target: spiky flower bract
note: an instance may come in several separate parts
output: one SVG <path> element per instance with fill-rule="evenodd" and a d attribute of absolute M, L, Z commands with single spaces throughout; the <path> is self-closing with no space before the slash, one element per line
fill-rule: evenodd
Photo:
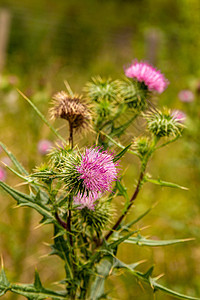
<path fill-rule="evenodd" d="M 110 79 L 111 78 L 105 79 L 104 79 L 99 76 L 97 77 L 92 78 L 92 81 L 87 83 L 85 89 L 84 89 L 87 94 L 88 98 L 93 101 L 100 102 L 103 100 L 108 100 L 106 101 L 112 102 L 116 100 L 117 98 L 117 82 Z"/>
<path fill-rule="evenodd" d="M 140 82 L 142 82 L 145 84 L 149 91 L 155 91 L 159 93 L 162 93 L 166 88 L 168 84 L 168 82 L 162 73 L 158 70 L 157 70 L 147 63 L 143 62 L 138 62 L 136 59 L 125 71 L 125 75 L 130 78 L 133 78 Z"/>
<path fill-rule="evenodd" d="M 147 106 L 147 102 L 146 99 L 148 96 L 148 90 L 144 83 L 140 82 L 134 82 L 128 79 L 127 79 L 123 81 L 118 81 L 118 92 L 120 97 L 124 103 L 128 105 L 128 107 L 133 109 L 138 112 L 143 111 L 145 110 Z"/>
<path fill-rule="evenodd" d="M 175 109 L 176 110 L 172 110 L 171 114 L 172 118 L 178 122 L 183 123 L 184 123 L 186 119 L 186 115 L 183 111 Z"/>
<path fill-rule="evenodd" d="M 98 192 L 102 192 L 109 191 L 111 188 L 112 182 L 117 179 L 117 170 L 116 166 L 117 164 L 113 162 L 113 156 L 106 151 L 102 151 L 101 149 L 97 148 L 87 148 L 85 152 L 82 156 L 82 159 L 79 166 L 77 166 L 77 170 L 80 174 L 79 179 L 83 180 L 83 184 L 89 191 Z"/>
<path fill-rule="evenodd" d="M 154 135 L 160 138 L 160 137 L 169 136 L 173 136 L 175 137 L 181 134 L 182 130 L 184 126 L 180 121 L 173 117 L 170 110 L 165 109 L 163 112 L 156 110 L 158 111 L 151 111 L 146 114 L 145 117 L 147 121 L 147 125 L 150 132 Z"/>
<path fill-rule="evenodd" d="M 81 218 L 82 222 L 83 225 L 84 223 L 86 227 L 89 227 L 94 230 L 97 234 L 101 233 L 104 228 L 105 230 L 105 226 L 109 224 L 112 220 L 112 218 L 114 211 L 112 207 L 111 206 L 110 202 L 105 199 L 97 201 L 97 203 L 94 208 L 94 210 L 89 209 L 86 207 L 82 209 L 78 210 L 76 210 L 76 214 Z M 80 221 L 79 223 L 78 221 L 77 226 L 80 230 L 84 230 L 81 226 Z"/>
<path fill-rule="evenodd" d="M 77 209 L 82 209 L 86 207 L 91 210 L 94 210 L 95 206 L 95 201 L 100 197 L 99 193 L 93 192 L 88 192 L 87 194 L 86 190 L 83 194 L 79 192 L 78 193 L 73 199 L 73 201 L 74 205 L 78 205 Z"/>
<path fill-rule="evenodd" d="M 65 92 L 61 91 L 53 96 L 53 106 L 50 110 L 51 117 L 54 119 L 57 118 L 62 118 L 67 120 L 73 128 L 77 129 L 86 128 L 91 120 L 91 116 L 88 108 L 86 104 L 82 102 L 82 98 L 83 97 L 74 95 L 73 97 Z"/>
<path fill-rule="evenodd" d="M 143 137 L 139 137 L 134 140 L 133 143 L 132 147 L 137 154 L 138 154 L 141 159 L 147 154 L 150 148 L 150 141 L 149 137 L 145 137 L 145 136 Z"/>

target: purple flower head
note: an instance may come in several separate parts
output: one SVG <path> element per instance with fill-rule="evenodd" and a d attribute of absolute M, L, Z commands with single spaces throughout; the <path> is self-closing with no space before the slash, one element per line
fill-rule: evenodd
<path fill-rule="evenodd" d="M 48 140 L 43 139 L 45 140 L 40 140 L 37 146 L 38 150 L 39 153 L 43 155 L 48 154 L 52 147 L 52 142 Z"/>
<path fill-rule="evenodd" d="M 143 82 L 147 86 L 149 91 L 157 91 L 158 93 L 162 93 L 166 88 L 168 84 L 167 80 L 162 73 L 158 70 L 157 70 L 150 65 L 142 62 L 140 63 L 136 60 L 135 59 L 134 63 L 129 66 L 125 71 L 125 75 L 130 78 L 136 78 L 139 82 Z"/>
<path fill-rule="evenodd" d="M 183 111 L 179 110 L 172 110 L 171 115 L 173 119 L 180 123 L 184 123 L 186 119 L 186 115 Z"/>
<path fill-rule="evenodd" d="M 188 90 L 183 90 L 179 92 L 178 96 L 180 100 L 180 101 L 185 102 L 189 102 L 187 103 L 192 102 L 193 102 L 194 98 L 194 95 L 192 91 Z"/>
<path fill-rule="evenodd" d="M 77 170 L 80 174 L 79 179 L 83 179 L 83 184 L 89 191 L 96 192 L 101 192 L 110 191 L 112 182 L 117 179 L 117 171 L 116 166 L 117 164 L 113 162 L 113 156 L 106 151 L 102 151 L 101 149 L 97 148 L 87 148 L 85 152 L 82 156 L 81 164 L 77 166 Z"/>
<path fill-rule="evenodd" d="M 0 167 L 0 179 L 1 181 L 5 181 L 6 177 L 6 170 L 5 172 L 4 168 Z"/>
<path fill-rule="evenodd" d="M 95 192 L 91 192 L 87 193 L 85 190 L 84 194 L 81 194 L 79 191 L 78 193 L 74 198 L 74 204 L 76 205 L 80 205 L 76 208 L 78 209 L 82 209 L 86 207 L 91 210 L 94 210 L 95 205 L 95 201 L 100 197 L 100 194 Z"/>

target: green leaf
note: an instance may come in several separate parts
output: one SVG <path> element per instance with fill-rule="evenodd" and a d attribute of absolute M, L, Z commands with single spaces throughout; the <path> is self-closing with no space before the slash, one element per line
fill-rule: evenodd
<path fill-rule="evenodd" d="M 121 226 L 122 230 L 122 232 L 128 230 L 129 230 L 130 227 L 138 222 L 150 212 L 154 206 L 152 206 L 139 216 L 135 219 L 128 223 L 128 224 Z"/>
<path fill-rule="evenodd" d="M 128 233 L 128 234 L 124 236 L 109 244 L 109 246 L 111 249 L 115 248 L 120 244 L 125 241 L 132 235 L 138 232 L 138 230 L 134 230 L 136 231 L 132 231 Z"/>
<path fill-rule="evenodd" d="M 135 244 L 141 246 L 148 246 L 153 247 L 162 246 L 166 246 L 181 243 L 187 242 L 192 240 L 194 239 L 185 239 L 167 240 L 155 240 L 147 239 L 139 234 L 137 237 L 131 237 L 125 240 L 124 242 L 126 243 Z"/>
<path fill-rule="evenodd" d="M 131 124 L 137 117 L 137 114 L 135 115 L 129 120 L 127 122 L 116 128 L 113 128 L 111 133 L 110 134 L 110 135 L 112 138 L 118 136 L 116 137 L 120 137 L 124 132 Z"/>
<path fill-rule="evenodd" d="M 8 185 L 1 181 L 0 182 L 0 187 L 13 197 L 17 202 L 18 205 L 21 206 L 25 206 L 30 207 L 34 209 L 47 219 L 51 220 L 51 222 L 57 224 L 57 222 L 54 216 L 52 215 L 50 209 L 45 206 L 42 203 L 36 202 L 36 196 L 32 194 L 33 195 L 28 195 L 18 191 L 12 188 Z"/>
<path fill-rule="evenodd" d="M 14 293 L 19 294 L 25 297 L 30 300 L 38 300 L 49 299 L 49 298 L 57 300 L 67 299 L 66 294 L 66 292 L 57 292 L 47 289 L 45 289 L 42 285 L 40 280 L 39 275 L 36 271 L 35 276 L 35 280 L 34 284 L 12 284 L 9 282 L 3 269 L 2 268 L 0 275 L 0 296 L 2 296 L 8 291 L 10 291 Z"/>
<path fill-rule="evenodd" d="M 119 192 L 118 191 L 118 196 L 122 196 L 127 200 L 125 201 L 129 201 L 129 198 L 127 192 L 127 188 L 124 186 L 123 185 L 121 182 L 122 181 L 117 180 L 119 181 L 116 181 L 116 188 L 117 188 Z"/>
<path fill-rule="evenodd" d="M 97 274 L 95 279 L 92 284 L 89 299 L 92 300 L 103 299 L 101 298 L 105 296 L 104 287 L 106 278 L 108 277 L 112 269 L 113 261 L 113 259 L 110 255 L 110 257 L 106 259 L 107 258 L 102 259 L 100 263 L 97 266 Z"/>
<path fill-rule="evenodd" d="M 2 148 L 6 153 L 13 163 L 17 169 L 20 173 L 25 175 L 29 175 L 28 173 L 18 160 L 16 158 L 7 148 L 1 141 L 0 144 L 0 145 Z"/>
<path fill-rule="evenodd" d="M 69 254 L 70 252 L 70 246 L 69 241 L 64 239 L 62 235 L 59 235 L 60 231 L 58 227 L 55 224 L 54 229 L 54 243 L 55 244 L 51 245 L 52 251 L 50 254 L 51 255 L 58 255 L 65 263 L 65 269 L 67 277 L 67 278 L 71 280 L 73 277 L 73 273 L 71 267 L 71 262 Z"/>
<path fill-rule="evenodd" d="M 177 188 L 185 190 L 188 190 L 188 188 L 184 187 L 174 183 L 168 182 L 158 179 L 152 179 L 148 177 L 144 177 L 146 178 L 144 180 L 151 183 L 162 186 L 166 187 Z"/>
<path fill-rule="evenodd" d="M 129 264 L 127 264 L 121 261 L 117 258 L 115 257 L 114 261 L 113 268 L 121 269 L 122 268 L 128 269 L 132 271 L 133 270 L 139 265 L 145 261 L 143 260 L 144 261 L 139 261 L 135 263 Z"/>
<path fill-rule="evenodd" d="M 66 145 L 66 141 L 65 140 L 56 130 L 47 120 L 44 116 L 33 103 L 30 99 L 25 96 L 21 91 L 17 89 L 17 90 L 21 95 L 32 107 L 38 115 L 42 120 L 49 128 L 57 137 L 58 138 L 63 141 Z"/>
<path fill-rule="evenodd" d="M 150 276 L 152 272 L 152 267 L 144 274 L 138 271 L 132 271 L 132 274 L 139 279 L 150 285 L 154 291 L 160 290 L 161 291 L 168 294 L 173 297 L 181 299 L 194 300 L 200 300 L 200 298 L 193 297 L 182 294 L 165 287 L 161 285 L 156 282 L 158 278 L 153 278 Z"/>
<path fill-rule="evenodd" d="M 115 162 L 119 160 L 128 150 L 132 144 L 131 142 L 129 145 L 128 145 L 114 157 L 113 161 Z"/>
<path fill-rule="evenodd" d="M 35 274 L 34 287 L 38 290 L 42 290 L 43 287 L 42 286 L 41 280 L 40 279 L 39 274 L 37 270 L 35 270 Z"/>
<path fill-rule="evenodd" d="M 8 291 L 10 287 L 10 283 L 7 278 L 5 273 L 4 269 L 2 269 L 0 275 L 0 296 L 2 296 Z"/>
<path fill-rule="evenodd" d="M 152 284 L 153 284 L 154 290 L 159 290 L 164 292 L 176 298 L 182 299 L 193 300 L 200 300 L 200 298 L 193 297 L 182 294 L 167 288 L 153 281 Z"/>
<path fill-rule="evenodd" d="M 153 266 L 149 268 L 149 269 L 146 273 L 142 273 L 133 269 L 130 268 L 130 265 L 127 265 L 120 261 L 119 268 L 125 268 L 129 271 L 130 271 L 133 276 L 151 286 L 155 293 L 158 289 L 159 290 L 170 295 L 170 296 L 181 299 L 194 300 L 200 300 L 200 298 L 193 297 L 182 294 L 165 287 L 165 286 L 158 284 L 157 281 L 159 277 L 152 278 L 151 276 L 153 271 Z M 116 267 L 118 267 L 117 265 Z"/>

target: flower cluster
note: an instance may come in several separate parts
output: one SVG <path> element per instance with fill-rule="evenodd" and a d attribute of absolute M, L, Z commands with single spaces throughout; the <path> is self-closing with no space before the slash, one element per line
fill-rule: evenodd
<path fill-rule="evenodd" d="M 150 65 L 146 63 L 139 63 L 138 61 L 134 61 L 134 63 L 129 66 L 125 71 L 125 75 L 130 78 L 135 78 L 137 81 L 142 82 L 146 85 L 149 91 L 155 91 L 159 93 L 162 93 L 166 88 L 168 84 L 168 81 L 167 81 L 162 73 L 154 68 Z"/>

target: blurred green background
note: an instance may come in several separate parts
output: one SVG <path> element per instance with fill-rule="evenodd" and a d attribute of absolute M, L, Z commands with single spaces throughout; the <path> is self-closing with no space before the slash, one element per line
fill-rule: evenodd
<path fill-rule="evenodd" d="M 140 260 L 148 259 L 138 268 L 143 271 L 155 263 L 154 275 L 165 274 L 160 282 L 180 292 L 200 297 L 200 190 L 198 185 L 200 177 L 199 145 L 200 135 L 200 4 L 199 0 L 87 0 L 83 1 L 73 0 L 64 1 L 40 0 L 0 0 L 0 139 L 30 171 L 45 158 L 38 152 L 37 143 L 44 138 L 55 142 L 55 138 L 16 90 L 17 87 L 30 98 L 47 117 L 51 98 L 54 93 L 65 88 L 63 81 L 67 79 L 74 91 L 81 92 L 83 85 L 94 75 L 109 76 L 115 79 L 123 75 L 123 68 L 135 58 L 148 61 L 161 70 L 170 81 L 168 89 L 159 97 L 158 105 L 181 109 L 187 114 L 187 128 L 180 140 L 159 151 L 151 160 L 149 171 L 154 178 L 160 178 L 188 187 L 189 191 L 170 189 L 146 184 L 127 219 L 135 218 L 146 209 L 157 203 L 154 209 L 139 223 L 138 228 L 149 226 L 142 233 L 156 239 L 195 238 L 194 241 L 174 246 L 151 248 L 129 245 L 119 248 L 119 255 L 125 262 L 130 263 Z M 14 209 L 15 202 L 0 190 L 0 249 L 9 278 L 16 282 L 32 282 L 35 267 L 37 268 L 45 285 L 52 287 L 51 283 L 62 279 L 62 265 L 56 257 L 47 257 L 49 250 L 46 243 L 51 243 L 51 226 L 36 228 L 40 219 L 38 214 L 27 209 Z M 111 292 L 111 299 L 137 299 L 141 300 L 158 299 L 173 299 L 160 292 L 154 296 L 150 288 L 137 283 L 130 274 L 123 273 L 119 276 L 110 278 L 107 287 Z M 128 155 L 122 162 L 123 166 L 128 168 L 124 179 L 129 187 L 130 196 L 138 173 L 139 161 Z M 194 101 L 190 103 L 182 103 L 177 94 L 184 89 L 190 89 L 194 94 Z M 6 182 L 13 186 L 19 185 L 19 189 L 26 189 L 16 177 L 7 172 Z M 67 135 L 67 127 L 63 128 L 63 122 L 56 122 L 63 136 Z M 83 135 L 79 144 L 89 143 L 89 136 Z M 15 295 L 7 294 L 3 299 L 23 299 Z M 0 160 L 5 160 L 5 154 L 1 150 Z M 122 208 L 121 199 L 118 199 L 118 209 Z M 128 133 L 133 137 L 131 128 Z"/>

